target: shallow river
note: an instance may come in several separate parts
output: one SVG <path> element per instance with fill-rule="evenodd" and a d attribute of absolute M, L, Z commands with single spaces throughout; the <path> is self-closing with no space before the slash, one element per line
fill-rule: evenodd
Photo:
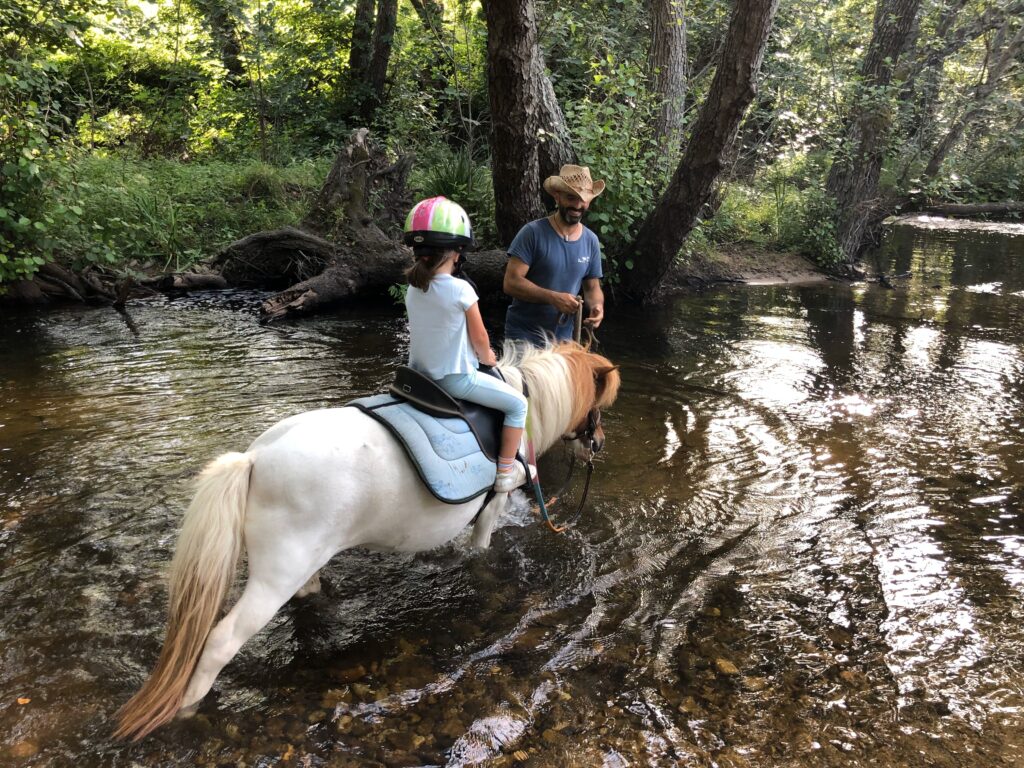
<path fill-rule="evenodd" d="M 133 303 L 138 337 L 111 311 L 78 309 L 2 317 L 0 346 L 0 763 L 5 765 L 600 766 L 1024 766 L 1024 225 L 969 232 L 926 223 L 896 228 L 880 258 L 894 287 L 871 284 L 719 288 L 652 310 L 613 308 L 601 335 L 602 351 L 622 366 L 623 393 L 605 419 L 608 438 L 581 522 L 559 537 L 537 524 L 522 502 L 502 521 L 488 552 L 471 552 L 463 541 L 423 555 L 342 552 L 325 570 L 322 594 L 289 604 L 227 667 L 195 716 L 130 746 L 109 740 L 114 713 L 141 683 L 159 652 L 166 598 L 164 576 L 194 473 L 215 454 L 240 449 L 278 418 L 382 390 L 407 350 L 403 319 L 388 309 L 347 308 L 332 316 L 268 329 L 257 324 L 252 294 Z M 563 466 L 556 454 L 540 467 L 555 485 Z"/>

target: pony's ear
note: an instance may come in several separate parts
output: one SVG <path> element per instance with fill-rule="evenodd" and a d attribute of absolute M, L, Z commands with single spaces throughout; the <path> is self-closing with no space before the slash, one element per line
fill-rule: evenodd
<path fill-rule="evenodd" d="M 610 406 L 616 399 L 621 382 L 618 365 L 600 366 L 594 369 L 594 375 L 596 386 L 596 405 L 600 408 Z"/>

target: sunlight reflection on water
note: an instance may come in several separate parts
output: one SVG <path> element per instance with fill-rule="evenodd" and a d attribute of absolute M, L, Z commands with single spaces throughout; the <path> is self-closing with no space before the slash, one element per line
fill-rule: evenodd
<path fill-rule="evenodd" d="M 602 334 L 602 351 L 622 366 L 623 395 L 606 417 L 607 442 L 581 523 L 559 538 L 541 530 L 524 502 L 502 522 L 489 553 L 468 553 L 462 544 L 414 557 L 352 551 L 325 569 L 323 595 L 292 603 L 231 663 L 193 723 L 169 727 L 139 748 L 114 744 L 105 737 L 114 711 L 138 684 L 158 652 L 165 606 L 164 576 L 191 478 L 207 457 L 240 447 L 281 417 L 381 390 L 406 353 L 407 335 L 396 311 L 359 308 L 293 326 L 260 328 L 243 298 L 223 307 L 216 298 L 132 307 L 143 333 L 135 339 L 113 313 L 73 310 L 14 318 L 0 329 L 0 703 L 30 697 L 32 704 L 0 706 L 0 753 L 52 765 L 272 763 L 287 755 L 316 764 L 498 764 L 522 750 L 539 765 L 707 764 L 743 760 L 758 765 L 918 764 L 929 748 L 979 766 L 1016 761 L 1024 695 L 1024 543 L 1019 514 L 1024 494 L 1024 365 L 1018 296 L 1024 280 L 1024 239 L 999 234 L 901 228 L 876 260 L 898 281 L 893 290 L 870 284 L 720 289 L 649 309 L 615 308 Z M 546 485 L 560 481 L 563 467 L 555 456 L 541 464 Z"/>

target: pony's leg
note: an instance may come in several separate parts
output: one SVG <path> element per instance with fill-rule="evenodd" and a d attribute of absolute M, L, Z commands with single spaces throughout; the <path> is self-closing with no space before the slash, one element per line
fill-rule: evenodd
<path fill-rule="evenodd" d="M 189 683 L 182 701 L 182 715 L 190 714 L 187 709 L 198 703 L 209 691 L 219 672 L 235 655 L 244 643 L 267 624 L 274 615 L 294 593 L 297 587 L 303 583 L 304 579 L 286 587 L 249 580 L 241 597 L 228 613 L 211 631 Z"/>
<path fill-rule="evenodd" d="M 320 592 L 321 590 L 320 571 L 318 570 L 313 575 L 295 594 L 295 598 L 303 598 Z"/>
<path fill-rule="evenodd" d="M 182 701 L 182 711 L 193 706 L 207 694 L 220 671 L 235 655 L 244 643 L 265 626 L 281 607 L 304 586 L 317 579 L 320 569 L 334 553 L 325 553 L 321 560 L 296 572 L 289 564 L 304 561 L 293 549 L 286 557 L 280 550 L 265 561 L 258 551 L 250 551 L 249 563 L 250 573 L 248 582 L 239 600 L 210 633 Z M 261 577 L 263 573 L 275 574 L 275 579 Z"/>
<path fill-rule="evenodd" d="M 500 510 L 505 508 L 508 502 L 509 493 L 505 492 L 496 494 L 492 500 L 482 510 L 474 526 L 471 538 L 471 546 L 482 549 L 489 548 L 491 535 Z"/>

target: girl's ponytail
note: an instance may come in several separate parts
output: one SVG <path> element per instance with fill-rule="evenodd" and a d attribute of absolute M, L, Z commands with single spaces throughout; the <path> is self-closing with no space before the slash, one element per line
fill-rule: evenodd
<path fill-rule="evenodd" d="M 425 292 L 429 289 L 429 285 L 438 266 L 443 263 L 452 249 L 448 249 L 428 246 L 419 246 L 414 248 L 414 264 L 404 272 L 409 284 Z"/>

